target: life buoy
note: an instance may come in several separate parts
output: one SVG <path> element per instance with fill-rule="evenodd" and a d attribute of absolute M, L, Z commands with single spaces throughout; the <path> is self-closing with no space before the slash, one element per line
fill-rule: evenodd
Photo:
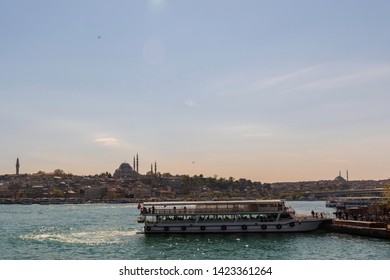
<path fill-rule="evenodd" d="M 222 226 L 221 227 L 222 230 L 226 230 L 227 227 L 224 225 Z"/>
<path fill-rule="evenodd" d="M 149 227 L 148 225 L 146 228 L 146 231 L 150 231 L 151 229 L 150 225 Z"/>
<path fill-rule="evenodd" d="M 205 226 L 202 226 L 199 228 L 203 231 L 206 229 Z"/>
<path fill-rule="evenodd" d="M 182 226 L 181 228 L 184 232 L 186 230 L 186 226 Z"/>
<path fill-rule="evenodd" d="M 282 227 L 279 223 L 276 227 L 276 228 L 280 230 Z"/>
<path fill-rule="evenodd" d="M 267 225 L 263 225 L 260 227 L 264 230 L 268 229 L 267 228 Z"/>
<path fill-rule="evenodd" d="M 290 227 L 294 227 L 295 225 L 295 223 L 294 222 L 290 222 L 289 226 L 290 224 Z"/>
<path fill-rule="evenodd" d="M 165 226 L 167 227 L 164 227 L 164 231 L 169 231 L 169 227 Z"/>
<path fill-rule="evenodd" d="M 246 225 L 242 225 L 242 230 L 247 230 L 247 226 Z"/>

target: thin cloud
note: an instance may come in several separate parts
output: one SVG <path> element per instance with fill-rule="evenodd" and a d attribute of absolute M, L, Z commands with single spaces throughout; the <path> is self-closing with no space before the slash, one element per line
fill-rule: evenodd
<path fill-rule="evenodd" d="M 94 139 L 94 142 L 101 144 L 105 146 L 117 146 L 119 144 L 119 140 L 116 138 L 110 137 L 106 137 L 104 138 L 98 138 Z"/>
<path fill-rule="evenodd" d="M 305 79 L 311 76 L 309 75 L 317 70 L 321 66 L 311 66 L 286 74 L 274 77 L 268 79 L 247 81 L 242 80 L 236 81 L 232 84 L 227 82 L 223 85 L 219 86 L 224 86 L 228 85 L 229 88 L 238 88 L 235 90 L 229 90 L 227 91 L 221 90 L 216 94 L 220 96 L 231 95 L 241 95 L 252 94 L 262 92 L 268 90 L 280 90 L 286 87 L 290 86 L 300 80 Z"/>
<path fill-rule="evenodd" d="M 323 90 L 354 87 L 375 81 L 390 79 L 390 65 L 351 65 L 340 63 L 331 63 L 308 67 L 286 74 L 262 80 L 256 80 L 248 81 L 241 80 L 232 84 L 228 84 L 229 90 L 217 90 L 219 96 L 235 95 L 258 94 L 266 92 L 274 92 L 285 93 L 299 91 L 308 91 Z"/>
<path fill-rule="evenodd" d="M 357 86 L 374 81 L 390 78 L 390 66 L 372 66 L 359 71 L 359 70 L 350 71 L 349 73 L 346 73 L 335 76 L 331 76 L 326 78 L 316 79 L 318 80 L 313 79 L 312 81 L 298 85 L 287 90 L 284 92 L 301 91 L 306 91 L 321 90 L 343 88 Z M 332 69 L 326 69 L 327 73 L 331 73 L 334 75 Z"/>
<path fill-rule="evenodd" d="M 306 68 L 305 68 L 288 74 L 272 78 L 267 80 L 261 81 L 260 81 L 254 89 L 255 90 L 257 91 L 262 90 L 273 87 L 277 87 L 283 85 L 284 85 L 288 82 L 296 80 L 297 78 L 301 78 L 306 76 L 316 70 L 320 66 L 314 66 Z"/>

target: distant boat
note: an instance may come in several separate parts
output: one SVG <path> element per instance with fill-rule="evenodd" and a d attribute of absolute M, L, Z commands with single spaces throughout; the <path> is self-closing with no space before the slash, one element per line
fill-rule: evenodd
<path fill-rule="evenodd" d="M 65 202 L 66 201 L 62 198 L 51 198 L 50 200 L 50 204 L 64 204 Z"/>
<path fill-rule="evenodd" d="M 25 205 L 31 205 L 33 203 L 33 199 L 31 198 L 24 198 L 20 199 L 20 204 Z"/>
<path fill-rule="evenodd" d="M 47 198 L 40 198 L 39 200 L 39 204 L 42 205 L 49 205 L 50 204 L 50 200 Z"/>
<path fill-rule="evenodd" d="M 6 204 L 13 204 L 16 202 L 12 199 L 5 199 L 3 203 Z"/>
<path fill-rule="evenodd" d="M 340 197 L 327 201 L 326 203 L 326 207 L 344 208 L 359 207 L 365 207 L 376 203 L 380 203 L 387 199 L 388 198 L 382 197 Z"/>
<path fill-rule="evenodd" d="M 337 200 L 329 200 L 328 202 L 327 200 L 325 206 L 331 208 L 335 208 L 337 205 Z"/>

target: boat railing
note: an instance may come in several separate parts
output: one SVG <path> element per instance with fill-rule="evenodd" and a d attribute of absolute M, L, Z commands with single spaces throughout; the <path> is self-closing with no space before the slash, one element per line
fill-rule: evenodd
<path fill-rule="evenodd" d="M 140 213 L 143 214 L 167 215 L 179 215 L 177 214 L 183 215 L 200 214 L 205 213 L 209 214 L 228 213 L 257 213 L 270 212 L 274 212 L 283 211 L 279 208 L 275 207 L 262 207 L 262 208 L 256 211 L 252 211 L 248 209 L 243 208 L 241 209 L 231 209 L 215 208 L 187 209 L 181 209 L 183 208 L 177 209 L 145 209 Z"/>
<path fill-rule="evenodd" d="M 192 224 L 196 222 L 196 220 L 192 219 L 193 220 L 187 219 L 189 220 L 177 220 L 171 219 L 173 220 L 159 220 L 157 223 L 162 224 Z M 147 224 L 156 224 L 156 222 L 157 221 L 146 221 Z"/>
<path fill-rule="evenodd" d="M 186 224 L 203 223 L 203 224 L 220 222 L 229 223 L 233 223 L 252 222 L 259 222 L 257 223 L 266 222 L 275 222 L 276 220 L 271 218 L 267 219 L 260 219 L 256 218 L 248 219 L 235 219 L 221 218 L 215 219 L 211 218 L 205 218 L 203 219 L 197 219 L 199 220 L 193 219 L 162 219 L 158 221 L 157 222 L 163 224 Z M 150 221 L 146 220 L 147 225 L 148 224 L 155 224 L 156 222 L 157 221 Z"/>
<path fill-rule="evenodd" d="M 317 218 L 324 219 L 329 219 L 329 214 L 325 213 L 316 213 L 316 215 L 314 216 L 310 214 L 301 214 L 295 215 L 295 218 L 299 220 L 313 219 L 314 218 L 319 219 Z"/>

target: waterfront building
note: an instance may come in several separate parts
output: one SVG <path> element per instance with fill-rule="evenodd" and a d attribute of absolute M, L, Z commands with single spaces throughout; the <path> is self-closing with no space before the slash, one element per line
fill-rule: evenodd
<path fill-rule="evenodd" d="M 93 201 L 94 200 L 99 200 L 106 196 L 108 192 L 108 191 L 107 187 L 92 187 L 88 186 L 84 188 L 84 199 Z"/>
<path fill-rule="evenodd" d="M 147 199 L 152 197 L 152 191 L 150 186 L 141 185 L 134 188 L 133 193 L 134 191 L 134 198 L 139 199 Z"/>
<path fill-rule="evenodd" d="M 14 192 L 13 192 L 9 189 L 8 185 L 6 185 L 2 183 L 0 183 L 0 198 L 12 198 L 14 196 Z"/>
<path fill-rule="evenodd" d="M 41 185 L 33 185 L 28 191 L 27 196 L 31 198 L 49 197 L 50 196 L 50 192 L 48 188 Z"/>

